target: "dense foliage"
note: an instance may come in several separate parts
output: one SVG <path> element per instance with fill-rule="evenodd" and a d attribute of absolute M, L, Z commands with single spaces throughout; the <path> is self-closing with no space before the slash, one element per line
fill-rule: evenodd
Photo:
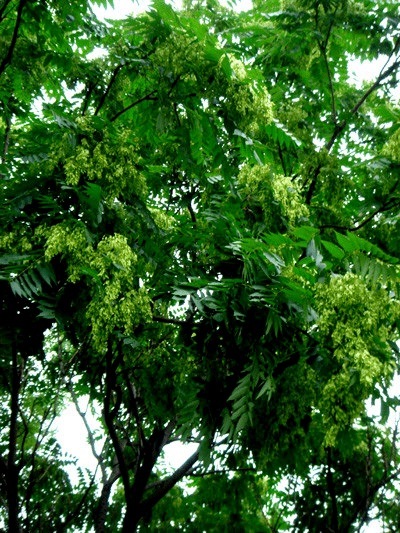
<path fill-rule="evenodd" d="M 119 21 L 99 22 L 86 0 L 3 0 L 0 4 L 0 137 L 1 141 L 0 232 L 1 357 L 0 526 L 11 532 L 135 531 L 264 532 L 272 531 L 357 532 L 374 517 L 392 531 L 399 531 L 399 455 L 395 431 L 385 424 L 398 403 L 389 388 L 399 368 L 400 282 L 400 110 L 393 96 L 400 65 L 400 15 L 397 1 L 312 0 L 256 1 L 253 10 L 240 14 L 211 0 L 206 3 L 187 2 L 180 12 L 157 0 L 148 12 Z M 71 477 L 72 460 L 64 458 L 52 427 L 69 401 L 75 403 L 87 427 L 89 441 L 98 462 L 97 473 L 80 469 L 77 483 Z M 164 464 L 163 451 L 177 441 L 198 445 L 195 452 L 174 472 Z M 382 68 L 376 80 L 356 86 L 349 73 L 353 61 L 381 60 Z M 81 402 L 88 401 L 99 422 L 91 428 Z M 371 400 L 381 404 L 381 417 L 374 417 L 366 407 Z"/>

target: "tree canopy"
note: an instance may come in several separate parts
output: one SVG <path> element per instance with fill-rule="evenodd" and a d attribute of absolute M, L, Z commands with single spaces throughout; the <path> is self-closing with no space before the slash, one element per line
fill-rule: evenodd
<path fill-rule="evenodd" d="M 400 283 L 400 108 L 394 96 L 400 64 L 400 11 L 396 0 L 255 0 L 252 10 L 240 13 L 215 1 L 186 1 L 180 11 L 161 0 L 154 0 L 147 12 L 116 21 L 98 21 L 88 0 L 3 0 L 0 4 L 0 288 L 1 302 L 0 339 L 0 527 L 11 533 L 108 531 L 267 532 L 358 532 L 373 518 L 390 531 L 399 531 L 400 502 L 397 430 L 386 423 L 399 402 L 389 389 L 399 370 Z M 98 466 L 95 474 L 79 465 L 77 483 L 70 476 L 75 459 L 63 456 L 53 425 L 71 400 L 84 421 Z M 177 442 L 197 444 L 196 452 L 175 471 L 164 464 L 164 451 Z M 357 85 L 351 77 L 352 63 L 379 60 L 382 66 L 377 79 Z M 91 427 L 81 401 L 87 401 L 98 423 Z M 375 417 L 367 407 L 371 401 L 381 403 L 381 417 Z"/>

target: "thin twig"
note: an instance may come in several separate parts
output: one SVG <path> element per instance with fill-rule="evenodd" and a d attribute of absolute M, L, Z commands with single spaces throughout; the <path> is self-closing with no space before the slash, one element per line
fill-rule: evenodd
<path fill-rule="evenodd" d="M 278 148 L 278 152 L 281 162 L 284 173 L 284 176 L 287 176 L 287 173 L 285 163 L 283 158 L 283 154 L 281 146 L 279 140 L 277 140 Z"/>
<path fill-rule="evenodd" d="M 100 467 L 102 474 L 102 479 L 105 480 L 107 476 L 105 467 L 102 456 L 96 452 L 95 441 L 93 433 L 87 421 L 85 412 L 81 410 L 79 405 L 79 401 L 75 392 L 73 388 L 70 380 L 67 380 L 67 376 L 61 352 L 62 341 L 61 343 L 58 336 L 58 355 L 62 376 L 62 380 L 66 385 L 70 394 L 76 410 L 83 422 L 85 426 L 88 436 L 88 438 L 91 449 L 93 455 L 96 459 Z"/>
<path fill-rule="evenodd" d="M 5 135 L 3 151 L 1 159 L 1 163 L 4 164 L 6 160 L 6 156 L 8 152 L 9 144 L 9 140 L 11 128 L 11 118 L 7 116 L 5 117 L 6 125 Z"/>
<path fill-rule="evenodd" d="M 400 59 L 391 65 L 390 67 L 380 74 L 374 83 L 363 95 L 350 112 L 351 117 L 355 115 L 366 100 L 380 85 L 382 81 L 391 75 L 400 65 Z M 349 122 L 345 119 L 339 125 L 338 123 L 330 139 L 325 146 L 325 149 L 329 152 L 337 139 Z M 306 204 L 309 206 L 316 187 L 318 176 L 322 167 L 321 163 L 315 169 L 312 181 L 306 197 Z"/>
<path fill-rule="evenodd" d="M 0 23 L 8 16 L 6 15 L 2 16 L 7 7 L 12 1 L 13 0 L 6 0 L 8 1 L 4 1 L 4 5 L 1 7 L 0 12 Z M 10 12 L 11 10 L 13 8 L 10 8 Z"/>
<path fill-rule="evenodd" d="M 188 473 L 187 475 L 191 477 L 199 477 L 199 478 L 211 475 L 218 474 L 229 474 L 237 472 L 256 472 L 256 468 L 252 467 L 245 468 L 243 467 L 244 468 L 230 469 L 218 469 L 210 471 L 202 472 L 197 472 L 194 470 Z"/>
<path fill-rule="evenodd" d="M 321 229 L 333 229 L 346 230 L 352 232 L 356 232 L 364 226 L 374 218 L 377 214 L 385 212 L 395 208 L 400 205 L 400 201 L 395 203 L 389 204 L 392 200 L 380 208 L 379 208 L 370 215 L 362 222 L 356 226 L 352 227 L 348 227 L 336 225 L 323 225 L 318 228 Z"/>

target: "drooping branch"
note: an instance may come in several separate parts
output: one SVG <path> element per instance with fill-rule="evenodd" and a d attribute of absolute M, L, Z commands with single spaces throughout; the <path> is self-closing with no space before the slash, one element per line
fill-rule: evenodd
<path fill-rule="evenodd" d="M 283 152 L 279 140 L 277 140 L 278 148 L 278 152 L 284 174 L 284 176 L 286 176 L 288 175 L 286 169 L 286 167 L 283 156 Z"/>
<path fill-rule="evenodd" d="M 362 96 L 350 112 L 350 116 L 354 116 L 363 104 L 372 93 L 379 88 L 380 84 L 394 72 L 400 65 L 400 60 L 397 60 L 389 67 L 381 73 L 373 84 Z M 335 129 L 330 139 L 325 146 L 325 149 L 329 152 L 340 135 L 348 124 L 348 120 L 344 119 L 341 123 L 336 125 Z M 318 165 L 314 170 L 314 175 L 306 196 L 306 204 L 310 205 L 317 183 L 318 178 L 322 165 Z"/>
<path fill-rule="evenodd" d="M 18 359 L 17 345 L 15 341 L 12 344 L 12 384 L 11 391 L 10 414 L 9 440 L 8 447 L 7 470 L 7 489 L 8 511 L 9 532 L 20 532 L 20 526 L 18 516 L 19 513 L 18 508 L 18 469 L 16 463 L 16 458 L 18 431 L 19 394 L 20 392 L 20 371 Z"/>
<path fill-rule="evenodd" d="M 389 77 L 400 65 L 400 60 L 396 60 L 392 65 L 379 75 L 377 79 L 374 83 L 362 96 L 350 112 L 350 115 L 353 116 L 357 113 L 360 108 L 367 99 L 374 91 L 378 89 L 382 81 Z M 329 152 L 338 137 L 349 123 L 344 119 L 336 128 L 331 138 L 325 147 Z"/>
<path fill-rule="evenodd" d="M 7 13 L 5 16 L 4 13 L 6 9 L 13 0 L 3 0 L 4 3 L 0 9 L 0 23 L 7 17 Z"/>
<path fill-rule="evenodd" d="M 324 60 L 327 72 L 330 88 L 331 97 L 332 105 L 332 114 L 333 122 L 336 127 L 337 124 L 337 119 L 336 110 L 335 97 L 333 83 L 331 72 L 327 55 L 326 51 L 327 50 L 321 47 L 320 47 Z"/>
<path fill-rule="evenodd" d="M 11 42 L 8 51 L 6 55 L 3 59 L 0 65 L 0 77 L 5 70 L 12 59 L 18 36 L 18 33 L 21 22 L 22 12 L 28 0 L 21 0 L 18 7 L 17 13 L 17 17 Z"/>
<path fill-rule="evenodd" d="M 352 227 L 348 227 L 337 225 L 328 225 L 330 224 L 320 226 L 319 229 L 333 229 L 344 230 L 352 232 L 356 232 L 372 220 L 379 214 L 393 209 L 400 206 L 400 201 L 396 202 L 391 200 L 376 210 L 360 223 Z"/>
<path fill-rule="evenodd" d="M 114 121 L 120 116 L 140 103 L 147 100 L 154 100 L 158 99 L 152 96 L 158 92 L 158 90 L 157 89 L 143 97 L 137 100 L 122 110 L 118 112 L 115 116 L 111 118 L 110 122 Z"/>
<path fill-rule="evenodd" d="M 332 452 L 331 448 L 328 448 L 327 453 L 328 464 L 327 465 L 328 470 L 327 471 L 327 485 L 329 494 L 331 499 L 332 509 L 332 521 L 333 519 L 332 530 L 336 533 L 338 533 L 339 529 L 338 518 L 338 512 L 336 492 L 333 478 L 332 469 Z"/>
<path fill-rule="evenodd" d="M 6 124 L 6 128 L 5 132 L 4 141 L 3 151 L 1 159 L 1 163 L 4 164 L 6 160 L 6 156 L 8 152 L 11 127 L 11 120 L 9 116 L 5 117 Z"/>
<path fill-rule="evenodd" d="M 119 65 L 119 66 L 115 68 L 112 74 L 111 78 L 107 87 L 106 90 L 101 98 L 99 103 L 94 114 L 96 117 L 103 106 L 108 95 L 114 83 L 119 72 L 123 65 Z"/>
<path fill-rule="evenodd" d="M 97 467 L 92 476 L 89 484 L 87 488 L 83 494 L 76 507 L 73 511 L 68 513 L 67 517 L 63 523 L 63 529 L 65 529 L 67 525 L 73 521 L 76 516 L 78 516 L 94 484 L 96 476 L 97 471 Z"/>
<path fill-rule="evenodd" d="M 167 318 L 159 316 L 154 316 L 153 314 L 152 320 L 158 322 L 170 324 L 181 325 L 188 325 L 192 323 L 190 321 L 175 319 L 171 318 Z"/>

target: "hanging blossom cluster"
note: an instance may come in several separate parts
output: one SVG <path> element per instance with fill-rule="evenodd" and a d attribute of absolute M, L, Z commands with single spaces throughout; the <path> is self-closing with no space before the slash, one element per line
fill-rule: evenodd
<path fill-rule="evenodd" d="M 158 67 L 161 71 L 169 76 L 189 77 L 194 75 L 191 67 L 195 65 L 197 69 L 203 56 L 204 51 L 200 42 L 182 33 L 174 32 L 161 44 L 157 48 L 151 56 L 151 60 L 154 66 Z M 201 63 L 204 64 L 204 60 Z"/>
<path fill-rule="evenodd" d="M 369 287 L 367 282 L 349 271 L 344 276 L 332 277 L 328 283 L 317 285 L 315 297 L 317 311 L 319 318 L 317 323 L 321 339 L 331 350 L 333 361 L 340 365 L 340 371 L 334 374 L 323 388 L 320 400 L 321 412 L 330 413 L 328 422 L 329 430 L 326 437 L 326 445 L 333 445 L 338 431 L 363 413 L 364 405 L 363 401 L 369 396 L 375 383 L 383 379 L 388 381 L 392 378 L 395 367 L 395 363 L 387 340 L 396 340 L 391 326 L 400 316 L 400 302 L 390 298 L 386 290 L 377 286 Z M 351 388 L 353 392 L 355 387 L 359 387 L 359 394 L 348 394 Z M 380 349 L 376 350 L 377 343 Z"/>
<path fill-rule="evenodd" d="M 265 87 L 258 87 L 248 77 L 246 68 L 242 61 L 230 54 L 226 56 L 224 54 L 220 59 L 218 67 L 217 78 L 220 79 L 224 78 L 228 84 L 226 91 L 226 99 L 225 103 L 229 112 L 235 119 L 240 129 L 247 134 L 256 137 L 258 136 L 261 124 L 270 124 L 274 117 L 273 105 L 269 93 Z M 228 57 L 233 74 L 232 78 L 227 81 L 222 71 L 222 62 Z"/>
<path fill-rule="evenodd" d="M 100 350 L 105 350 L 109 334 L 116 329 L 122 329 L 126 335 L 132 334 L 135 326 L 144 321 L 150 321 L 152 317 L 149 297 L 144 287 L 139 288 L 134 286 L 134 282 L 137 278 L 136 269 L 138 258 L 129 245 L 126 237 L 119 234 L 104 237 L 95 248 L 92 244 L 88 243 L 83 226 L 77 224 L 73 229 L 62 223 L 41 231 L 46 233 L 47 239 L 45 247 L 45 260 L 50 261 L 54 256 L 61 255 L 67 261 L 69 277 L 68 281 L 76 283 L 85 276 L 92 288 L 93 297 L 86 310 L 86 318 L 91 325 L 94 346 Z"/>
<path fill-rule="evenodd" d="M 258 201 L 261 205 L 264 216 L 264 220 L 267 226 L 270 224 L 274 217 L 273 209 L 273 201 L 278 202 L 281 207 L 283 216 L 288 220 L 290 226 L 294 226 L 298 221 L 300 217 L 307 217 L 309 213 L 308 208 L 304 203 L 299 192 L 290 177 L 286 177 L 280 174 L 273 174 L 271 169 L 268 165 L 256 166 L 245 165 L 240 171 L 238 177 L 239 186 L 247 197 Z"/>
<path fill-rule="evenodd" d="M 133 142 L 130 138 L 131 132 L 127 130 L 117 134 L 116 138 L 111 138 L 107 131 L 102 132 L 102 138 L 99 142 L 95 140 L 96 130 L 92 124 L 90 117 L 79 117 L 76 121 L 76 125 L 80 134 L 84 136 L 78 146 L 72 147 L 69 134 L 65 134 L 62 142 L 57 144 L 46 164 L 47 172 L 52 172 L 57 165 L 62 164 L 64 168 L 67 185 L 77 186 L 85 181 L 91 181 L 99 184 L 104 192 L 106 200 L 112 202 L 123 195 L 125 199 L 131 195 L 140 195 L 146 193 L 146 182 L 144 174 L 140 171 L 141 157 L 138 152 L 139 146 L 139 141 Z"/>

